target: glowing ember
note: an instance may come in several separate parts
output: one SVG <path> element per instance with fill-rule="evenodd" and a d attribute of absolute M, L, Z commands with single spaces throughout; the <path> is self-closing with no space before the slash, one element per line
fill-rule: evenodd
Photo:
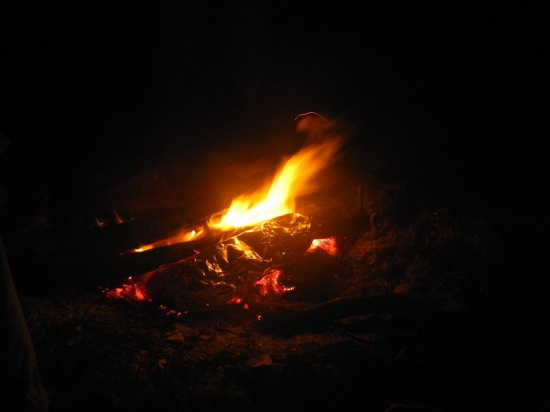
<path fill-rule="evenodd" d="M 317 132 L 313 139 L 309 139 L 303 148 L 289 159 L 277 173 L 271 185 L 253 194 L 241 196 L 235 199 L 225 214 L 210 219 L 209 226 L 215 229 L 226 230 L 254 225 L 263 221 L 295 211 L 295 198 L 309 193 L 314 189 L 312 181 L 315 176 L 335 160 L 335 156 L 343 143 L 341 138 L 332 134 L 325 135 L 321 132 L 333 124 L 316 114 L 313 120 L 306 118 L 308 123 L 315 122 Z"/>
<path fill-rule="evenodd" d="M 278 280 L 281 274 L 280 270 L 273 269 L 269 269 L 267 273 L 259 280 L 255 284 L 258 288 L 258 293 L 263 296 L 270 294 L 281 295 L 286 292 L 294 290 L 294 287 L 288 287 L 284 286 L 278 282 Z"/>
<path fill-rule="evenodd" d="M 233 304 L 240 305 L 243 301 L 242 297 L 234 296 L 226 303 L 229 304 Z"/>
<path fill-rule="evenodd" d="M 106 290 L 106 296 L 110 298 L 115 298 L 128 300 L 133 301 L 139 301 L 150 300 L 146 298 L 146 294 L 142 286 L 138 283 L 134 283 L 134 279 L 130 276 L 128 279 L 129 284 L 124 284 L 120 287 L 110 290 Z"/>
<path fill-rule="evenodd" d="M 310 247 L 305 253 L 311 253 L 320 251 L 325 253 L 330 256 L 337 256 L 339 252 L 336 242 L 335 238 L 331 236 L 331 237 L 323 239 L 314 239 Z"/>

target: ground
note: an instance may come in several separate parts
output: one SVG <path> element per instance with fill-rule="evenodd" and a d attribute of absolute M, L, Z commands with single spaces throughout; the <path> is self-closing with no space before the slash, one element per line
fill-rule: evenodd
<path fill-rule="evenodd" d="M 50 287 L 39 291 L 23 283 L 21 298 L 35 344 L 44 385 L 50 396 L 51 411 L 141 411 L 157 409 L 184 410 L 267 410 L 342 409 L 384 411 L 392 404 L 425 405 L 447 411 L 542 411 L 547 400 L 548 365 L 542 308 L 529 304 L 502 285 L 508 270 L 501 240 L 483 219 L 456 216 L 447 210 L 426 211 L 406 185 L 382 183 L 373 177 L 361 182 L 367 194 L 363 201 L 366 221 L 335 266 L 344 280 L 338 287 L 317 295 L 306 295 L 305 301 L 279 301 L 244 309 L 240 306 L 204 307 L 188 311 L 172 311 L 156 302 L 138 302 L 106 297 L 106 289 L 122 282 L 121 277 L 92 275 L 104 263 L 79 270 L 89 281 L 69 279 L 66 271 L 56 277 L 50 265 Z M 341 189 L 340 200 L 347 205 L 346 196 L 355 194 L 355 187 Z M 80 275 L 70 259 L 66 259 L 74 277 Z M 14 263 L 14 271 L 26 267 Z M 340 217 L 349 218 L 345 210 Z"/>
<path fill-rule="evenodd" d="M 155 409 L 190 410 L 288 410 L 348 408 L 382 411 L 394 402 L 437 406 L 446 411 L 480 410 L 541 410 L 544 399 L 544 371 L 538 370 L 546 360 L 539 357 L 540 343 L 531 345 L 532 353 L 525 353 L 525 340 L 534 334 L 528 328 L 538 321 L 533 319 L 502 318 L 503 314 L 487 307 L 464 311 L 448 310 L 418 314 L 362 314 L 346 317 L 340 321 L 289 334 L 263 330 L 259 322 L 243 314 L 198 314 L 194 316 L 171 317 L 151 306 L 107 299 L 99 292 L 75 293 L 24 301 L 37 350 L 44 384 L 50 395 L 52 411 L 96 410 L 150 410 Z"/>

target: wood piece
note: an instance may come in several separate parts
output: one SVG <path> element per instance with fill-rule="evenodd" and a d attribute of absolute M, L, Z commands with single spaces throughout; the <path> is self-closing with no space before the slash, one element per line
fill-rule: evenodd
<path fill-rule="evenodd" d="M 353 296 L 341 297 L 313 305 L 295 304 L 282 304 L 266 308 L 261 318 L 261 328 L 265 330 L 284 331 L 291 332 L 297 330 L 303 331 L 322 326 L 329 326 L 336 320 L 351 316 L 367 314 L 396 313 L 419 314 L 428 312 L 442 306 L 444 302 L 442 299 L 428 299 L 410 295 L 391 294 L 380 296 Z"/>

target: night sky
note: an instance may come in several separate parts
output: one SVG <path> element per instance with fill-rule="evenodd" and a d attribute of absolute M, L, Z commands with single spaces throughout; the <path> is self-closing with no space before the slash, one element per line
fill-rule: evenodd
<path fill-rule="evenodd" d="M 308 110 L 352 123 L 356 132 L 349 149 L 366 171 L 406 179 L 413 177 L 442 205 L 454 205 L 466 213 L 503 216 L 501 209 L 516 216 L 525 215 L 531 225 L 542 215 L 543 172 L 546 160 L 543 156 L 542 104 L 548 69 L 543 60 L 548 50 L 547 16 L 535 8 L 482 0 L 469 7 L 456 2 L 404 1 L 375 4 L 341 1 L 323 4 L 310 1 L 240 2 L 236 1 L 128 3 L 112 2 L 77 2 L 60 7 L 47 4 L 1 6 L 0 132 L 12 142 L 8 151 L 3 154 L 1 174 L 4 188 L 15 193 L 22 187 L 42 187 L 59 196 L 70 196 L 93 187 L 96 176 L 128 170 L 168 154 L 195 158 L 208 151 L 241 148 L 248 153 L 290 149 L 295 116 Z"/>

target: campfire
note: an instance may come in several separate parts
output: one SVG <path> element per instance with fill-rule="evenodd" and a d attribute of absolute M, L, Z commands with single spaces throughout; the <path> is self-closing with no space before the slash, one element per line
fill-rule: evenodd
<path fill-rule="evenodd" d="M 499 255 L 490 231 L 481 223 L 457 220 L 445 209 L 431 211 L 400 183 L 382 185 L 377 181 L 337 181 L 329 191 L 323 185 L 329 169 L 335 165 L 348 138 L 339 124 L 313 112 L 297 116 L 297 131 L 307 136 L 302 148 L 283 162 L 272 179 L 253 193 L 237 196 L 226 209 L 175 230 L 171 234 L 121 252 L 120 257 L 135 262 L 158 262 L 153 268 L 136 273 L 103 291 L 109 298 L 152 303 L 175 315 L 236 308 L 272 325 L 281 321 L 311 325 L 322 319 L 326 321 L 366 311 L 391 311 L 396 306 L 416 312 L 418 300 L 425 309 L 426 299 L 433 305 L 455 305 L 457 296 L 477 295 L 484 287 L 484 279 L 478 276 L 480 262 L 489 260 L 494 268 Z M 464 268 L 457 271 L 452 259 L 460 259 Z"/>
<path fill-rule="evenodd" d="M 328 233 L 315 218 L 297 211 L 297 200 L 322 189 L 321 173 L 338 160 L 339 151 L 348 139 L 337 123 L 312 112 L 297 116 L 297 131 L 308 137 L 300 150 L 281 164 L 273 179 L 255 192 L 241 195 L 234 199 L 229 207 L 168 236 L 123 252 L 120 255 L 143 254 L 157 249 L 175 246 L 182 251 L 182 257 L 174 262 L 168 262 L 149 272 L 128 278 L 128 282 L 106 291 L 107 297 L 151 301 L 183 310 L 193 307 L 215 307 L 234 304 L 246 309 L 270 302 L 308 296 L 297 286 L 306 276 L 301 261 L 309 260 L 309 268 L 326 266 L 326 261 L 339 259 L 339 245 L 333 233 L 322 239 L 315 236 Z M 328 274 L 319 274 L 320 280 Z"/>

